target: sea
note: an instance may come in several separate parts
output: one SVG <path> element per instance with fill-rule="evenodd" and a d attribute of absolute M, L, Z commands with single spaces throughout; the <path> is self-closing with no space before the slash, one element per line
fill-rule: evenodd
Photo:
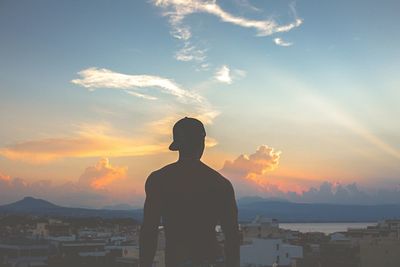
<path fill-rule="evenodd" d="M 369 222 L 357 222 L 355 223 L 279 223 L 279 227 L 283 229 L 285 229 L 297 231 L 304 233 L 309 232 L 321 232 L 326 234 L 330 234 L 336 232 L 341 232 L 346 231 L 350 228 L 367 228 L 367 226 L 373 226 L 377 225 L 377 223 Z"/>

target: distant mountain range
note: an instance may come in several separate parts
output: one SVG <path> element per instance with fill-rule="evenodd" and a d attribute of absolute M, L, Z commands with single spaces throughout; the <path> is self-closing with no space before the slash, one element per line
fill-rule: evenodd
<path fill-rule="evenodd" d="M 350 205 L 306 203 L 292 203 L 287 201 L 276 199 L 265 199 L 257 197 L 249 197 L 238 200 L 239 221 L 250 221 L 257 215 L 261 215 L 272 218 L 276 218 L 281 222 L 371 222 L 386 219 L 400 219 L 400 205 Z M 132 209 L 128 210 L 74 208 L 59 206 L 45 200 L 29 197 L 25 197 L 24 199 L 7 205 L 0 206 L 0 215 L 9 214 L 28 214 L 42 216 L 75 217 L 91 217 L 114 218 L 134 218 L 138 220 L 142 219 L 143 213 L 142 209 Z M 122 208 L 128 207 L 123 205 Z"/>
<path fill-rule="evenodd" d="M 45 216 L 75 217 L 91 217 L 114 218 L 142 218 L 142 209 L 124 210 L 98 209 L 79 208 L 75 208 L 59 206 L 45 200 L 31 197 L 26 197 L 19 201 L 6 205 L 0 206 L 0 214 L 27 214 Z"/>
<path fill-rule="evenodd" d="M 262 201 L 238 203 L 239 213 L 240 220 L 246 221 L 250 220 L 258 214 L 277 219 L 281 222 L 374 222 L 385 219 L 400 219 L 400 205 L 393 205 L 389 204 L 385 205 L 346 205 L 342 204 L 298 203 L 275 201 Z"/>

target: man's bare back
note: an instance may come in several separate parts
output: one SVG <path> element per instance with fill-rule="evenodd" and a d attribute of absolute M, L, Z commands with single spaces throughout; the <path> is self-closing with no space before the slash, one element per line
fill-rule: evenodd
<path fill-rule="evenodd" d="M 144 208 L 144 218 L 140 238 L 140 261 L 141 267 L 151 267 L 157 245 L 158 228 L 161 219 L 165 230 L 166 240 L 166 267 L 177 267 L 185 262 L 202 263 L 213 263 L 219 256 L 219 248 L 216 237 L 215 226 L 220 224 L 225 235 L 225 258 L 226 266 L 233 267 L 239 267 L 239 250 L 240 244 L 237 219 L 237 207 L 232 184 L 220 174 L 200 161 L 204 144 L 198 157 L 181 155 L 178 161 L 152 173 L 148 178 L 145 185 L 146 197 Z"/>

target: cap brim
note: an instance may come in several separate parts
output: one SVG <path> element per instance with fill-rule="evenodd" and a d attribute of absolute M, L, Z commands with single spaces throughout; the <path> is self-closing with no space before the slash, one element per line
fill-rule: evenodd
<path fill-rule="evenodd" d="M 177 145 L 176 142 L 172 142 L 169 147 L 169 150 L 174 151 L 178 151 L 179 150 Z"/>

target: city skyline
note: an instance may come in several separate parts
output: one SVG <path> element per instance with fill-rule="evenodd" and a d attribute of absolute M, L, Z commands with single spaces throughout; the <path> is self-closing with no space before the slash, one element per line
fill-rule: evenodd
<path fill-rule="evenodd" d="M 219 171 L 233 182 L 238 197 L 248 196 L 277 197 L 299 202 L 400 203 L 400 125 L 397 118 L 400 113 L 398 83 L 395 70 L 399 69 L 400 38 L 397 32 L 399 3 L 395 1 L 337 1 L 333 2 L 307 1 L 260 1 L 252 0 L 214 1 L 188 0 L 125 1 L 114 3 L 107 1 L 87 1 L 78 3 L 43 1 L 38 2 L 4 1 L 0 4 L 1 61 L 0 70 L 0 204 L 10 203 L 28 195 L 48 199 L 59 204 L 94 207 L 124 203 L 141 206 L 144 196 L 144 181 L 151 172 L 177 159 L 177 154 L 168 150 L 174 122 L 185 116 L 193 116 L 203 121 L 207 130 L 206 149 L 203 161 Z"/>

